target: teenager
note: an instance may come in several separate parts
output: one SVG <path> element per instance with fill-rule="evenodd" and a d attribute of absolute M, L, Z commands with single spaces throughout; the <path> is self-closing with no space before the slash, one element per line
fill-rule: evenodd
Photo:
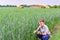
<path fill-rule="evenodd" d="M 33 32 L 36 33 L 37 37 L 42 40 L 49 40 L 51 32 L 50 34 L 50 32 L 47 25 L 44 23 L 44 20 L 40 20 L 39 23 L 39 27 Z"/>

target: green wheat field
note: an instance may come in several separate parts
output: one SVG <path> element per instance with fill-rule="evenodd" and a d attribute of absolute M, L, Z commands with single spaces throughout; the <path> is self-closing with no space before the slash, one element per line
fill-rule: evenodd
<path fill-rule="evenodd" d="M 52 29 L 53 31 L 54 26 L 58 23 L 60 23 L 60 9 L 56 8 L 48 8 L 50 9 L 46 8 L 21 8 L 21 9 L 13 7 L 12 8 L 10 7 L 0 7 L 0 40 L 37 40 L 37 39 L 34 33 L 32 32 L 39 26 L 38 21 L 43 18 L 45 20 L 45 24 L 48 25 L 48 26 L 51 32 Z M 60 40 L 60 33 L 59 35 L 60 31 L 59 29 L 54 35 L 51 36 L 54 36 L 49 39 L 51 40 Z"/>

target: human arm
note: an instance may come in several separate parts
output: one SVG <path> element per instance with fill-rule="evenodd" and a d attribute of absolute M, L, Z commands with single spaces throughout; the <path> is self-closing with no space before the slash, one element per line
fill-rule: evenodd
<path fill-rule="evenodd" d="M 39 27 L 33 32 L 36 33 L 37 33 L 40 27 Z"/>

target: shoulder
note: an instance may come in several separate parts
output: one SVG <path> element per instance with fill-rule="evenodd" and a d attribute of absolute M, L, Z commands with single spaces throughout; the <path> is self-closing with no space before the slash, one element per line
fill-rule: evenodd
<path fill-rule="evenodd" d="M 49 27 L 46 25 L 44 25 L 44 27 Z"/>
<path fill-rule="evenodd" d="M 46 25 L 43 26 L 46 28 L 48 28 L 48 26 Z"/>

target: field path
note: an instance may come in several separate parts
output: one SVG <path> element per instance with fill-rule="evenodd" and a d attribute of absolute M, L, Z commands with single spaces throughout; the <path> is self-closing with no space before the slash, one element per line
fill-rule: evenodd
<path fill-rule="evenodd" d="M 53 30 L 52 33 L 52 38 L 51 36 L 50 40 L 60 40 L 60 24 L 57 24 Z"/>

